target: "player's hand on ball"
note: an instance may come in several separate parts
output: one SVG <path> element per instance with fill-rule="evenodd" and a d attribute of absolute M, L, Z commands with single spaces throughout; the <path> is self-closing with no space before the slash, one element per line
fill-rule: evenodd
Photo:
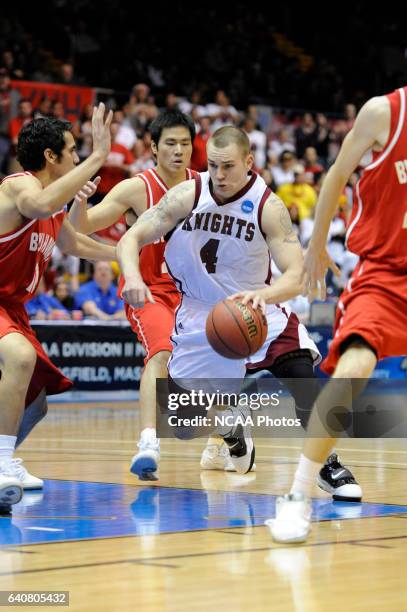
<path fill-rule="evenodd" d="M 151 292 L 145 283 L 140 279 L 131 279 L 126 281 L 122 291 L 122 296 L 125 301 L 130 305 L 136 307 L 142 307 L 147 300 L 152 303 L 156 303 L 154 299 Z"/>
<path fill-rule="evenodd" d="M 305 254 L 301 280 L 303 287 L 303 295 L 308 297 L 310 304 L 314 299 L 326 300 L 326 286 L 325 277 L 329 268 L 337 277 L 341 274 L 340 270 L 331 258 L 325 248 L 318 250 L 310 246 Z"/>
<path fill-rule="evenodd" d="M 96 192 L 101 179 L 98 175 L 93 181 L 88 181 L 81 189 L 76 195 L 74 201 L 80 204 L 85 204 L 90 197 Z"/>
<path fill-rule="evenodd" d="M 228 296 L 228 300 L 234 300 L 238 299 L 240 301 L 244 304 L 249 304 L 247 303 L 252 302 L 254 309 L 260 308 L 266 315 L 266 304 L 265 300 L 263 296 L 262 290 L 258 290 L 256 291 L 245 291 L 241 292 Z"/>

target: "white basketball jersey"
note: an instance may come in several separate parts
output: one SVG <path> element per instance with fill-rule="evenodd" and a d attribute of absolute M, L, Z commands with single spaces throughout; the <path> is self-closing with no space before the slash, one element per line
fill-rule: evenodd
<path fill-rule="evenodd" d="M 244 290 L 255 290 L 266 286 L 270 283 L 271 277 L 269 249 L 261 229 L 260 222 L 262 208 L 270 192 L 264 180 L 254 172 L 249 175 L 247 183 L 239 193 L 222 203 L 214 196 L 209 172 L 199 174 L 196 180 L 196 195 L 194 208 L 188 217 L 175 228 L 166 246 L 165 257 L 169 273 L 174 279 L 179 290 L 187 297 L 209 304 L 214 304 L 231 294 Z"/>

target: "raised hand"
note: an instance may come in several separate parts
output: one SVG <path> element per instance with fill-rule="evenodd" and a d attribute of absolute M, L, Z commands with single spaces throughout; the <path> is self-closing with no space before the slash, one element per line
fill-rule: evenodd
<path fill-rule="evenodd" d="M 73 202 L 80 204 L 85 204 L 90 197 L 96 192 L 101 179 L 98 175 L 93 181 L 89 180 L 81 189 L 76 195 Z"/>
<path fill-rule="evenodd" d="M 105 118 L 105 107 L 104 103 L 100 103 L 98 106 L 93 108 L 92 124 L 93 151 L 102 154 L 104 158 L 107 158 L 111 147 L 111 140 L 110 127 L 114 113 L 110 110 Z"/>

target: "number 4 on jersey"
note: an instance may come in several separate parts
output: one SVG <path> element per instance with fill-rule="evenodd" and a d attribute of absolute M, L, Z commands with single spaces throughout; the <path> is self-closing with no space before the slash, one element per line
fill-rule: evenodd
<path fill-rule="evenodd" d="M 201 261 L 205 266 L 208 273 L 212 274 L 216 272 L 216 265 L 218 260 L 217 256 L 217 252 L 219 245 L 220 241 L 216 239 L 210 239 L 204 245 L 201 249 L 200 252 Z"/>

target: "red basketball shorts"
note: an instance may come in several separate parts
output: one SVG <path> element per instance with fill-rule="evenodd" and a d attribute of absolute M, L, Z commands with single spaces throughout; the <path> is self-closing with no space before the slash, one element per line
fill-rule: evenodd
<path fill-rule="evenodd" d="M 341 354 L 341 344 L 352 335 L 356 334 L 362 337 L 374 350 L 379 360 L 391 356 L 407 355 L 407 274 L 402 271 L 396 271 L 371 261 L 365 260 L 358 264 L 338 302 L 334 331 L 334 335 L 328 354 L 321 367 L 326 373 L 331 374 L 334 370 Z"/>
<path fill-rule="evenodd" d="M 156 354 L 161 351 L 172 351 L 172 345 L 170 338 L 174 327 L 175 315 L 175 311 L 180 301 L 180 295 L 176 292 L 160 293 L 152 291 L 155 300 L 155 304 L 148 302 L 141 308 L 135 308 L 125 303 L 125 309 L 127 317 L 133 330 L 146 351 L 145 364 Z"/>
<path fill-rule="evenodd" d="M 11 333 L 20 333 L 30 342 L 36 351 L 37 355 L 37 359 L 34 371 L 27 392 L 25 404 L 27 408 L 36 398 L 44 387 L 47 395 L 58 394 L 71 388 L 73 384 L 71 380 L 64 376 L 60 370 L 54 365 L 46 354 L 29 323 L 29 319 L 26 310 L 22 304 L 4 305 L 0 305 L 0 339 Z"/>

